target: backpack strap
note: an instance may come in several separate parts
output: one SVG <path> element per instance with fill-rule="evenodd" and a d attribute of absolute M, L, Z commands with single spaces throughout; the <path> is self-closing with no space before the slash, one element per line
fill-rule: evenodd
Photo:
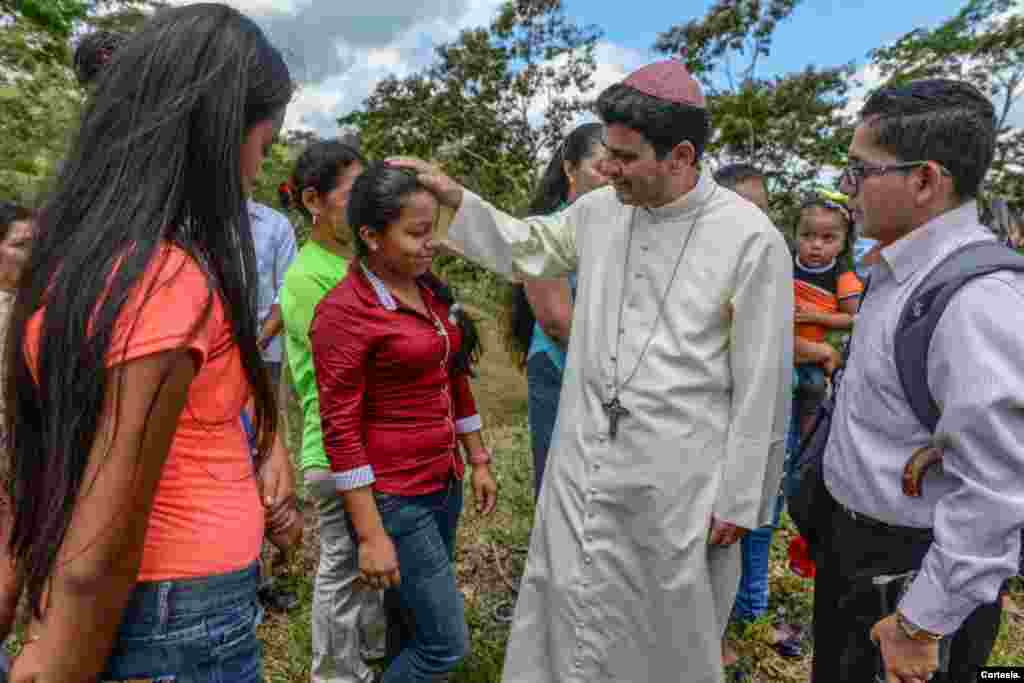
<path fill-rule="evenodd" d="M 1002 270 L 1024 272 L 1024 257 L 999 242 L 986 240 L 963 245 L 950 254 L 934 267 L 912 293 L 901 312 L 894 339 L 895 361 L 904 393 L 916 417 L 930 432 L 934 432 L 941 412 L 932 395 L 927 381 L 928 353 L 932 336 L 949 302 L 960 288 L 975 278 Z"/>

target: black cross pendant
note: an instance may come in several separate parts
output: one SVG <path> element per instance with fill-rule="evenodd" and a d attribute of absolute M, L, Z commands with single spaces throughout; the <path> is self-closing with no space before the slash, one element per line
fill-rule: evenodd
<path fill-rule="evenodd" d="M 619 419 L 630 414 L 628 410 L 624 408 L 616 396 L 609 401 L 601 405 L 609 418 L 609 436 L 613 441 L 617 435 Z"/>

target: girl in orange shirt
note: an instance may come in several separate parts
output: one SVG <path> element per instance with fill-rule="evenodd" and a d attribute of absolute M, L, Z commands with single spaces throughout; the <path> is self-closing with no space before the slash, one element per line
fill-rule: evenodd
<path fill-rule="evenodd" d="M 13 682 L 117 680 L 172 677 L 179 683 L 217 679 L 241 683 L 262 682 L 257 626 L 258 555 L 264 531 L 264 504 L 239 415 L 251 396 L 260 444 L 257 462 L 264 477 L 290 465 L 274 435 L 274 399 L 260 357 L 254 302 L 255 260 L 244 200 L 293 92 L 286 63 L 254 23 L 226 5 L 198 4 L 163 10 L 121 45 L 95 84 L 77 136 L 41 221 L 12 312 L 5 392 L 15 508 L 11 547 L 35 618 L 10 676 Z"/>

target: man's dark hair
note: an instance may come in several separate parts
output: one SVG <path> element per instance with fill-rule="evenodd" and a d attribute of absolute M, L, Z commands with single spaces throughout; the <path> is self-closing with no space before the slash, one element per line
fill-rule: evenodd
<path fill-rule="evenodd" d="M 934 161 L 945 167 L 952 176 L 956 193 L 962 199 L 974 198 L 993 159 L 996 136 L 994 107 L 989 99 L 973 86 L 965 82 L 946 79 L 929 79 L 915 81 L 905 85 L 883 88 L 872 95 L 861 109 L 861 117 L 876 130 L 877 144 L 904 161 Z"/>
<path fill-rule="evenodd" d="M 765 177 L 764 173 L 754 166 L 746 163 L 734 163 L 722 167 L 714 173 L 714 178 L 717 183 L 729 189 L 733 189 L 744 182 L 751 180 L 761 180 L 763 184 Z"/>
<path fill-rule="evenodd" d="M 105 66 L 110 60 L 117 49 L 127 38 L 127 34 L 102 30 L 98 30 L 84 36 L 80 41 L 75 51 L 73 60 L 75 73 L 80 85 L 84 87 L 91 85 Z"/>
<path fill-rule="evenodd" d="M 603 90 L 596 103 L 598 115 L 606 125 L 618 124 L 637 131 L 653 146 L 658 160 L 663 159 L 678 145 L 685 141 L 691 142 L 696 151 L 696 159 L 700 160 L 710 132 L 710 118 L 706 109 L 684 104 L 669 102 L 644 94 L 629 86 L 620 83 Z"/>

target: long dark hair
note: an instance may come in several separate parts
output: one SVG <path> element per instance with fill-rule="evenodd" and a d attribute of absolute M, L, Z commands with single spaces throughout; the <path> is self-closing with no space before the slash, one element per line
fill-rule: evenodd
<path fill-rule="evenodd" d="M 604 125 L 597 123 L 588 123 L 578 127 L 569 134 L 553 155 L 545 170 L 529 208 L 531 215 L 542 215 L 554 212 L 568 200 L 570 187 L 568 177 L 565 172 L 563 162 L 576 166 L 592 156 L 595 146 L 603 140 Z M 516 285 L 511 288 L 511 312 L 507 334 L 507 343 L 521 368 L 525 367 L 536 319 L 528 300 L 523 285 Z"/>
<path fill-rule="evenodd" d="M 411 173 L 383 162 L 377 162 L 370 165 L 354 182 L 347 208 L 348 223 L 352 227 L 357 258 L 361 262 L 366 260 L 369 248 L 358 232 L 362 226 L 376 232 L 383 232 L 400 217 L 403 198 L 415 193 L 427 191 Z M 452 357 L 452 373 L 472 373 L 472 366 L 477 362 L 482 351 L 482 341 L 475 321 L 456 300 L 453 292 L 449 285 L 429 271 L 419 280 L 450 308 L 463 335 L 460 350 Z"/>
<path fill-rule="evenodd" d="M 357 162 L 365 166 L 365 160 L 356 148 L 345 142 L 333 139 L 314 142 L 307 146 L 297 160 L 292 175 L 279 189 L 279 198 L 284 209 L 296 208 L 307 218 L 312 218 L 302 201 L 302 192 L 308 188 L 312 188 L 323 198 L 337 187 L 338 181 L 350 165 Z"/>
<path fill-rule="evenodd" d="M 120 47 L 85 108 L 79 132 L 57 181 L 55 192 L 42 213 L 40 229 L 20 282 L 7 344 L 8 433 L 12 440 L 12 494 L 16 502 L 11 547 L 35 614 L 68 530 L 97 433 L 110 377 L 107 360 L 115 325 L 128 298 L 163 245 L 170 241 L 191 255 L 208 275 L 207 317 L 216 295 L 222 299 L 255 401 L 254 421 L 260 437 L 258 463 L 268 454 L 275 425 L 275 402 L 258 347 L 255 256 L 242 182 L 241 147 L 246 133 L 255 125 L 281 115 L 294 91 L 286 64 L 256 25 L 234 9 L 218 4 L 197 4 L 160 11 Z M 24 354 L 28 320 L 44 306 L 35 378 Z"/>

